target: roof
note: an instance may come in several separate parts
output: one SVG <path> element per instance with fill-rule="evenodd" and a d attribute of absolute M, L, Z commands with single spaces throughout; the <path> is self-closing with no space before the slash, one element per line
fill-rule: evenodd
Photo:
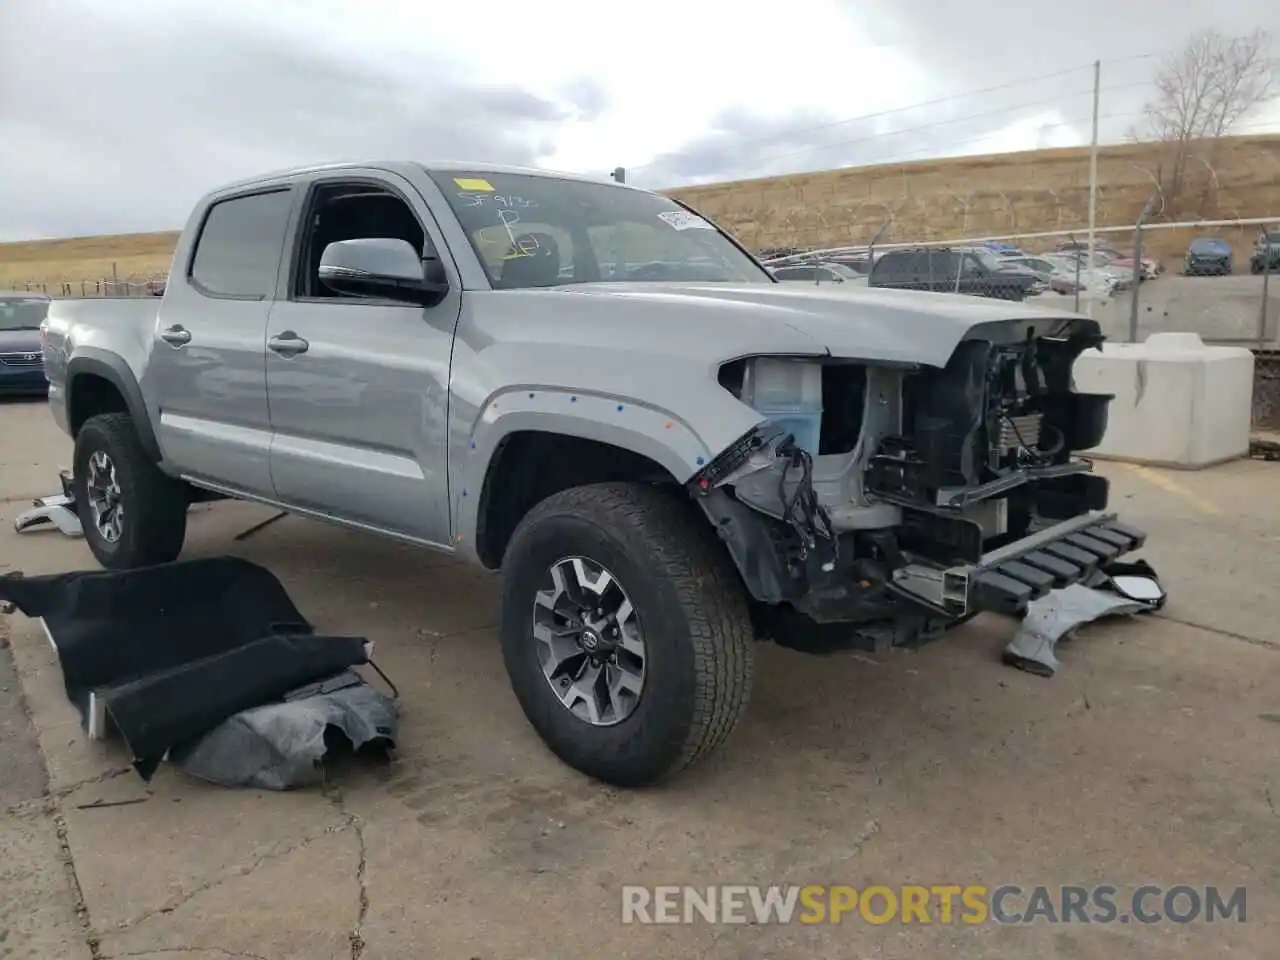
<path fill-rule="evenodd" d="M 0 291 L 0 300 L 48 300 L 52 299 L 46 294 L 41 292 L 10 291 Z"/>
<path fill-rule="evenodd" d="M 550 179 L 560 179 L 604 184 L 624 189 L 641 190 L 637 187 L 617 183 L 603 174 L 599 177 L 535 168 L 492 163 L 451 160 L 424 161 L 367 159 L 363 160 L 316 164 L 265 172 L 256 176 L 221 185 L 214 192 L 218 193 L 308 175 L 355 169 L 376 169 L 403 174 L 415 171 L 436 172 L 463 172 L 499 175 L 503 174 L 539 176 Z"/>

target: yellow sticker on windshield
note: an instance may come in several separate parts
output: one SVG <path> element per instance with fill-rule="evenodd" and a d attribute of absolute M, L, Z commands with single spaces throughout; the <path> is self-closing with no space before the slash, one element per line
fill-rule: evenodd
<path fill-rule="evenodd" d="M 468 178 L 460 177 L 454 179 L 455 184 L 461 189 L 467 191 L 481 191 L 490 192 L 494 191 L 494 187 L 486 180 L 481 178 Z"/>

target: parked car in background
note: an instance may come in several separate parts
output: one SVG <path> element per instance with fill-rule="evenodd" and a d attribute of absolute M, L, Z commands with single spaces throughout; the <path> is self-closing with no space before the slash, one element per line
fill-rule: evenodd
<path fill-rule="evenodd" d="M 1232 252 L 1229 243 L 1222 237 L 1201 237 L 1191 241 L 1185 259 L 1184 273 L 1188 276 L 1211 275 L 1230 275 L 1233 271 Z"/>
<path fill-rule="evenodd" d="M 44 368 L 40 328 L 47 314 L 50 298 L 44 294 L 0 292 L 0 395 L 41 395 L 47 393 L 48 385 Z"/>
<path fill-rule="evenodd" d="M 776 279 L 783 282 L 803 282 L 812 284 L 833 283 L 850 283 L 866 285 L 868 277 L 839 262 L 822 261 L 808 264 L 790 264 L 769 268 Z"/>
<path fill-rule="evenodd" d="M 1255 244 L 1255 248 L 1250 259 L 1250 271 L 1254 274 L 1260 274 L 1264 272 L 1275 272 L 1280 270 L 1280 228 L 1269 227 L 1260 234 Z"/>
<path fill-rule="evenodd" d="M 1068 240 L 1058 243 L 1055 248 L 1055 252 L 1068 254 L 1085 253 L 1088 249 L 1087 241 Z M 1095 254 L 1101 253 L 1112 258 L 1121 256 L 1121 252 L 1109 244 L 1095 240 L 1094 249 Z"/>
<path fill-rule="evenodd" d="M 1022 249 L 1016 245 L 1003 241 L 988 241 L 980 245 L 998 255 L 1009 256 L 1021 256 L 1025 254 Z"/>
<path fill-rule="evenodd" d="M 1059 269 L 1052 261 L 1044 258 L 1025 255 L 1010 255 L 1000 257 L 1002 263 L 1027 269 L 1034 273 L 1046 284 Z"/>
<path fill-rule="evenodd" d="M 1044 286 L 1034 273 L 1014 267 L 1004 268 L 999 259 L 988 250 L 976 247 L 932 247 L 890 250 L 877 260 L 870 273 L 869 286 L 958 293 L 1018 301 L 1043 290 Z"/>
<path fill-rule="evenodd" d="M 1055 293 L 1062 295 L 1073 295 L 1079 293 L 1084 296 L 1106 299 L 1121 291 L 1132 287 L 1132 278 L 1118 279 L 1114 274 L 1097 270 L 1088 270 L 1082 269 L 1078 274 L 1074 271 L 1057 273 L 1049 280 L 1049 288 Z"/>

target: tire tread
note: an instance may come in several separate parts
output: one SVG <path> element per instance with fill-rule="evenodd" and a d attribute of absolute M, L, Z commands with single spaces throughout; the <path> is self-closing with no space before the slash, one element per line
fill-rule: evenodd
<path fill-rule="evenodd" d="M 638 550 L 643 550 L 656 575 L 674 586 L 688 628 L 696 674 L 693 717 L 675 761 L 660 776 L 671 775 L 701 759 L 721 745 L 734 730 L 748 703 L 754 672 L 755 637 L 744 590 L 735 567 L 712 529 L 691 505 L 665 489 L 636 483 L 612 482 L 570 488 L 544 500 L 528 513 L 517 529 L 513 543 L 523 528 L 565 515 L 589 520 L 607 529 L 630 528 L 639 536 Z"/>

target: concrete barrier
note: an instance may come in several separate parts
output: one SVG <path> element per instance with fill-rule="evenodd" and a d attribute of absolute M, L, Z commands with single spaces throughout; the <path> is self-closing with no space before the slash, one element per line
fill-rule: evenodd
<path fill-rule="evenodd" d="M 1103 443 L 1083 455 L 1179 468 L 1196 469 L 1248 455 L 1251 423 L 1254 355 L 1246 348 L 1205 345 L 1196 333 L 1155 333 L 1141 343 L 1105 343 L 1101 352 L 1089 350 L 1079 358 L 1073 371 L 1079 392 L 1114 394 Z"/>

